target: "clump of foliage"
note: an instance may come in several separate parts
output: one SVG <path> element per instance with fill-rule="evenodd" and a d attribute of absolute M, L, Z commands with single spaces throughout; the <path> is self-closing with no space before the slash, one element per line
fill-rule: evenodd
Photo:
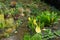
<path fill-rule="evenodd" d="M 32 16 L 28 18 L 29 20 L 28 21 L 28 25 L 30 29 L 34 31 L 37 25 L 41 28 L 43 28 L 45 25 L 45 27 L 48 26 L 46 27 L 53 26 L 54 23 L 57 22 L 57 13 L 46 11 L 45 11 L 41 13 L 35 17 L 36 16 Z"/>
<path fill-rule="evenodd" d="M 48 11 L 44 11 L 42 12 L 36 16 L 32 16 L 28 18 L 29 20 L 28 21 L 28 25 L 30 29 L 31 29 L 34 34 L 36 34 L 33 32 L 42 33 L 42 39 L 45 40 L 51 39 L 57 36 L 53 33 L 52 33 L 51 29 L 48 29 L 44 30 L 43 34 L 42 32 L 42 28 L 46 27 L 47 26 L 48 27 L 53 26 L 54 23 L 57 22 L 57 13 Z M 34 37 L 32 40 L 34 39 L 35 40 Z M 38 28 L 36 27 L 38 26 Z M 37 28 L 37 31 L 36 29 Z M 35 35 L 35 37 L 36 37 L 36 36 Z M 41 40 L 41 39 L 40 38 L 40 40 Z"/>
<path fill-rule="evenodd" d="M 31 37 L 28 33 L 28 35 L 24 35 L 24 39 L 22 40 L 42 40 L 42 38 L 41 34 L 37 34 L 39 33 L 36 34 L 32 36 Z"/>
<path fill-rule="evenodd" d="M 42 35 L 43 39 L 44 40 L 46 40 L 51 39 L 56 37 L 56 36 L 52 31 L 51 29 L 47 29 L 45 30 L 44 31 Z"/>
<path fill-rule="evenodd" d="M 52 30 L 50 29 L 47 29 L 43 30 L 43 32 L 34 34 L 34 35 L 27 34 L 25 35 L 24 36 L 23 40 L 47 40 L 55 38 L 60 36 L 60 31 L 59 33 L 60 30 L 52 32 Z"/>
<path fill-rule="evenodd" d="M 59 37 L 60 35 L 60 30 L 56 30 L 58 31 L 54 31 L 54 34 Z"/>
<path fill-rule="evenodd" d="M 52 12 L 48 11 L 42 11 L 44 12 L 40 13 L 41 14 L 36 17 L 38 22 L 43 23 L 44 23 L 44 26 L 50 26 L 54 24 L 57 20 L 57 13 Z"/>
<path fill-rule="evenodd" d="M 19 13 L 17 8 L 8 8 L 6 4 L 5 6 L 5 4 L 0 2 L 1 6 L 0 4 L 0 29 L 3 29 L 0 31 L 3 31 L 2 36 L 7 36 L 7 37 L 13 33 L 16 33 L 17 28 L 20 26 L 21 22 L 20 18 L 19 17 Z M 17 16 L 16 17 L 16 15 L 17 15 Z M 15 18 L 17 19 L 14 19 Z"/>
<path fill-rule="evenodd" d="M 3 34 L 4 35 L 6 36 L 7 34 L 7 36 L 11 34 L 9 33 L 14 33 L 16 30 L 18 26 L 20 26 L 21 21 L 19 20 L 21 19 L 14 21 L 14 19 L 12 18 L 5 19 L 4 16 L 4 14 L 0 14 L 0 29 L 3 29 L 0 31 L 4 31 Z"/>
<path fill-rule="evenodd" d="M 32 16 L 33 17 L 29 17 L 28 20 L 28 26 L 30 29 L 31 30 L 33 31 L 31 32 L 35 32 L 40 33 L 41 31 L 40 25 L 41 27 L 41 25 L 37 23 L 36 19 Z"/>

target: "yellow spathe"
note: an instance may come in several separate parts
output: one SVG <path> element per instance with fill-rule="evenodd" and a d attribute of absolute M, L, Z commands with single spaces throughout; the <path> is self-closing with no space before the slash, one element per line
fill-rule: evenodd
<path fill-rule="evenodd" d="M 29 22 L 31 19 L 29 16 L 28 18 Z"/>
<path fill-rule="evenodd" d="M 35 30 L 37 34 L 38 33 L 41 33 L 41 30 L 39 26 L 37 26 Z"/>
<path fill-rule="evenodd" d="M 35 25 L 37 25 L 36 20 L 35 18 L 33 21 L 34 26 Z"/>

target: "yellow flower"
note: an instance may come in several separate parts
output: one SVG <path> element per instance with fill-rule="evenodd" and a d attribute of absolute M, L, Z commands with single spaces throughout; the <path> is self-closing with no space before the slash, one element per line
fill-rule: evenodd
<path fill-rule="evenodd" d="M 31 19 L 29 16 L 28 20 L 30 21 Z"/>
<path fill-rule="evenodd" d="M 38 33 L 41 33 L 41 30 L 39 26 L 37 26 L 35 30 L 37 34 Z"/>
<path fill-rule="evenodd" d="M 36 20 L 35 18 L 33 21 L 34 26 L 35 25 L 37 25 Z"/>

